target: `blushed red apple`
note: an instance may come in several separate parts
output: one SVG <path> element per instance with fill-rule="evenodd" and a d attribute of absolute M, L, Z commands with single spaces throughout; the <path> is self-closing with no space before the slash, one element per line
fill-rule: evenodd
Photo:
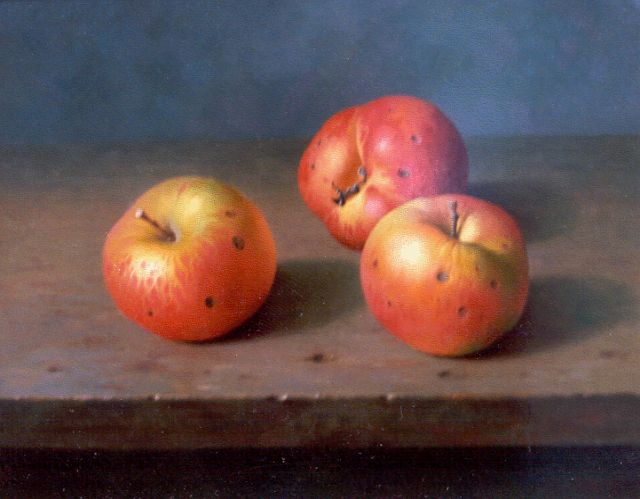
<path fill-rule="evenodd" d="M 461 356 L 483 350 L 515 326 L 522 314 L 528 293 L 528 261 L 524 240 L 516 222 L 506 211 L 494 204 L 467 195 L 441 195 L 409 201 L 384 216 L 371 233 L 362 252 L 360 270 L 363 292 L 369 308 L 380 323 L 389 331 L 416 349 L 438 356 Z"/>
<path fill-rule="evenodd" d="M 359 106 L 347 108 L 330 117 L 315 135 L 301 157 L 298 169 L 298 185 L 302 197 L 313 213 L 322 220 L 331 234 L 345 246 L 358 250 L 362 248 L 370 231 L 387 212 L 413 198 L 444 193 L 462 193 L 467 189 L 468 159 L 463 140 L 452 122 L 432 103 L 412 96 L 386 96 Z"/>
<path fill-rule="evenodd" d="M 196 177 L 175 177 L 154 186 L 135 201 L 109 232 L 103 248 L 103 270 L 106 286 L 117 306 L 125 316 L 152 332 L 169 339 L 192 341 L 206 340 L 226 334 L 243 323 L 258 310 L 266 298 L 274 280 L 276 268 L 276 249 L 271 231 L 261 211 L 246 197 L 232 187 L 210 178 Z"/>

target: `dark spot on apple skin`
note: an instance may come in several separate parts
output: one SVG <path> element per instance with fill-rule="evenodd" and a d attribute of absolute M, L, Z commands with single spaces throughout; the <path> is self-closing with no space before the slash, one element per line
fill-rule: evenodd
<path fill-rule="evenodd" d="M 340 191 L 337 197 L 338 198 L 333 199 L 334 203 L 338 205 L 338 206 L 342 206 L 345 204 L 346 200 L 345 193 Z"/>
<path fill-rule="evenodd" d="M 52 373 L 62 372 L 62 368 L 58 367 L 60 366 L 52 365 L 47 368 L 47 372 Z"/>
<path fill-rule="evenodd" d="M 379 267 L 378 266 L 378 260 L 376 259 L 374 259 L 372 263 L 372 267 L 375 268 Z"/>
<path fill-rule="evenodd" d="M 449 274 L 443 271 L 439 271 L 436 277 L 439 282 L 446 282 L 449 278 Z"/>
<path fill-rule="evenodd" d="M 212 308 L 214 304 L 214 301 L 212 297 L 211 296 L 207 296 L 205 300 L 205 304 L 207 308 Z"/>
<path fill-rule="evenodd" d="M 509 249 L 509 244 L 507 243 L 502 243 L 502 249 L 506 251 L 507 250 Z"/>
<path fill-rule="evenodd" d="M 325 362 L 326 358 L 324 354 L 320 352 L 312 354 L 305 359 L 314 363 L 320 363 Z"/>
<path fill-rule="evenodd" d="M 410 138 L 413 143 L 418 143 L 419 141 L 419 139 L 417 135 L 413 134 Z"/>
<path fill-rule="evenodd" d="M 497 281 L 494 279 L 492 279 L 490 283 L 490 285 L 492 289 L 496 289 L 498 285 Z"/>
<path fill-rule="evenodd" d="M 148 310 L 147 314 L 149 317 L 153 316 L 153 312 L 152 310 Z"/>
<path fill-rule="evenodd" d="M 245 245 L 244 239 L 238 236 L 233 236 L 232 241 L 233 245 L 236 249 L 240 250 L 244 249 Z"/>
<path fill-rule="evenodd" d="M 322 139 L 319 139 L 317 143 L 317 145 L 319 148 L 322 144 Z"/>
<path fill-rule="evenodd" d="M 387 307 L 391 307 L 392 305 L 392 303 L 389 299 L 387 302 Z"/>
<path fill-rule="evenodd" d="M 229 218 L 233 218 L 236 217 L 237 213 L 235 210 L 226 210 L 225 212 L 225 216 Z"/>
<path fill-rule="evenodd" d="M 398 177 L 403 178 L 405 178 L 409 176 L 410 174 L 408 170 L 404 168 L 399 168 L 397 171 L 397 173 Z"/>
<path fill-rule="evenodd" d="M 361 187 L 357 184 L 354 184 L 347 189 L 346 194 L 356 194 L 359 192 L 360 188 Z"/>
<path fill-rule="evenodd" d="M 467 313 L 467 309 L 466 308 L 461 306 L 460 308 L 459 306 L 457 313 L 459 317 L 465 317 Z"/>
<path fill-rule="evenodd" d="M 445 369 L 438 372 L 437 375 L 440 378 L 448 378 L 451 374 L 451 372 L 450 371 Z"/>
<path fill-rule="evenodd" d="M 315 170 L 316 166 L 315 163 L 311 163 L 310 168 L 312 169 L 310 170 Z"/>

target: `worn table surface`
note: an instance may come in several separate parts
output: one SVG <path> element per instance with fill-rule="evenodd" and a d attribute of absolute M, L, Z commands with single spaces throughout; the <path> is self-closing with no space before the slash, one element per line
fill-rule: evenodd
<path fill-rule="evenodd" d="M 529 247 L 531 283 L 529 304 L 520 325 L 487 353 L 466 359 L 434 358 L 413 350 L 383 330 L 368 311 L 361 295 L 358 273 L 358 254 L 337 245 L 301 201 L 296 188 L 296 163 L 305 145 L 302 140 L 224 143 L 199 142 L 13 147 L 0 150 L 0 447 L 108 448 L 293 447 L 556 445 L 640 445 L 640 332 L 638 327 L 640 290 L 640 139 L 629 137 L 468 139 L 471 168 L 470 193 L 501 204 L 519 220 Z M 171 343 L 142 330 L 119 314 L 102 285 L 101 247 L 108 230 L 134 198 L 160 180 L 178 174 L 205 174 L 236 185 L 263 209 L 273 229 L 279 252 L 279 268 L 272 294 L 262 310 L 244 326 L 223 340 L 202 344 Z"/>

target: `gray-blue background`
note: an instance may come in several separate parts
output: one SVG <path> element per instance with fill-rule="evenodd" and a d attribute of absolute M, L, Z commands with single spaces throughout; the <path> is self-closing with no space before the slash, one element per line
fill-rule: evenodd
<path fill-rule="evenodd" d="M 168 138 L 232 138 L 306 136 L 340 108 L 385 94 L 409 93 L 435 101 L 457 124 L 463 135 L 636 133 L 640 131 L 640 0 L 582 1 L 413 1 L 409 0 L 329 1 L 109 1 L 93 2 L 0 2 L 0 143 L 29 143 Z"/>

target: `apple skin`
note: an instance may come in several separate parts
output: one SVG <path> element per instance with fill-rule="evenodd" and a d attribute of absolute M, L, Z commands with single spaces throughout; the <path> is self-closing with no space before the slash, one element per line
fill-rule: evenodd
<path fill-rule="evenodd" d="M 483 350 L 513 328 L 521 317 L 527 297 L 529 284 L 527 255 L 524 239 L 514 219 L 501 208 L 484 200 L 465 195 L 440 195 L 435 197 L 414 199 L 388 213 L 371 232 L 361 255 L 360 274 L 365 299 L 374 316 L 387 330 L 416 349 L 437 356 L 463 356 Z M 457 202 L 457 237 L 451 237 L 451 201 Z"/>
<path fill-rule="evenodd" d="M 137 199 L 108 233 L 103 250 L 103 273 L 106 286 L 117 306 L 124 315 L 144 328 L 171 340 L 202 341 L 224 335 L 244 322 L 257 311 L 266 298 L 274 281 L 276 269 L 276 249 L 271 231 L 262 213 L 250 200 L 233 188 L 213 179 L 200 177 L 176 177 L 157 184 Z M 176 233 L 176 241 L 169 240 L 153 225 L 136 217 L 137 209 L 141 209 L 161 226 Z"/>
<path fill-rule="evenodd" d="M 433 103 L 411 96 L 385 96 L 359 106 L 345 109 L 330 117 L 315 135 L 302 155 L 298 169 L 298 185 L 302 198 L 314 214 L 322 220 L 331 234 L 342 244 L 354 250 L 361 250 L 370 231 L 387 212 L 411 199 L 444 193 L 464 193 L 467 187 L 468 171 L 468 157 L 462 138 L 453 124 Z M 342 204 L 336 201 L 339 197 L 338 189 L 343 192 L 357 184 L 358 193 L 349 193 Z M 358 172 L 361 165 L 366 173 L 366 180 Z"/>

